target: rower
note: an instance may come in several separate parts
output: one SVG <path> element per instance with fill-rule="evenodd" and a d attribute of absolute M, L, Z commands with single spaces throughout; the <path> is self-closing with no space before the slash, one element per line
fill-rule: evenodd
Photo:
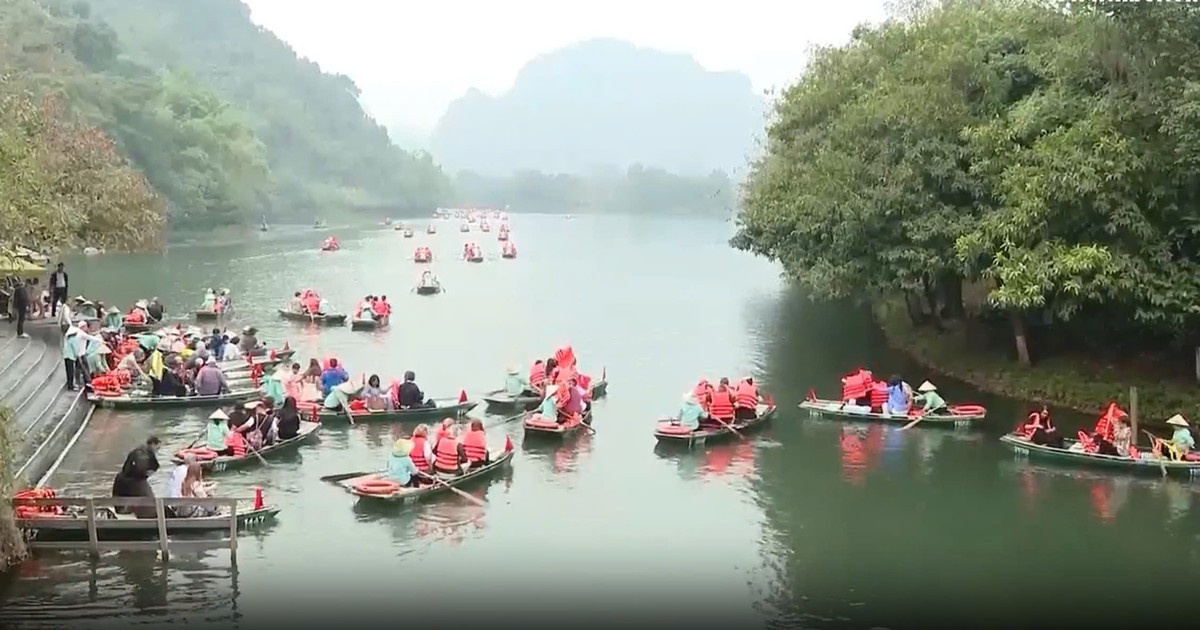
<path fill-rule="evenodd" d="M 745 377 L 736 389 L 735 402 L 735 419 L 743 421 L 753 420 L 757 418 L 757 409 L 760 399 L 757 389 L 751 377 Z"/>
<path fill-rule="evenodd" d="M 259 354 L 263 351 L 259 346 L 259 342 L 256 336 L 258 330 L 252 326 L 247 326 L 243 328 L 240 341 L 238 345 L 244 356 L 250 356 Z"/>
<path fill-rule="evenodd" d="M 529 380 L 521 375 L 515 365 L 510 364 L 506 369 L 505 393 L 512 398 L 515 399 L 531 391 Z"/>
<path fill-rule="evenodd" d="M 218 453 L 218 455 L 231 455 L 232 451 L 228 449 L 226 439 L 231 430 L 229 424 L 230 417 L 221 409 L 217 409 L 209 415 L 210 422 L 206 428 L 205 436 L 206 442 L 206 447 Z"/>
<path fill-rule="evenodd" d="M 401 437 L 395 441 L 389 454 L 386 471 L 386 476 L 403 487 L 419 487 L 418 469 L 411 456 L 414 446 L 411 440 Z"/>
<path fill-rule="evenodd" d="M 1179 459 L 1184 459 L 1191 449 L 1195 447 L 1195 441 L 1189 429 L 1189 425 L 1182 415 L 1176 414 L 1167 420 L 1167 424 L 1176 427 L 1169 443 L 1174 446 L 1174 452 L 1178 453 Z"/>
<path fill-rule="evenodd" d="M 303 302 L 301 296 L 301 292 L 295 291 L 293 298 L 289 301 L 288 310 L 292 312 L 303 312 Z"/>
<path fill-rule="evenodd" d="M 463 434 L 461 442 L 463 449 L 468 459 L 469 468 L 478 468 L 490 462 L 490 455 L 487 448 L 486 434 L 481 420 L 475 419 L 470 422 L 469 429 Z"/>
<path fill-rule="evenodd" d="M 698 401 L 694 391 L 689 391 L 684 393 L 683 398 L 683 402 L 679 412 L 678 424 L 692 431 L 696 431 L 699 428 L 701 419 L 705 417 L 706 413 Z"/>
<path fill-rule="evenodd" d="M 947 404 L 937 391 L 937 387 L 929 381 L 925 380 L 918 389 L 919 394 L 913 398 L 914 402 L 923 402 L 922 415 L 936 413 L 947 409 Z"/>
<path fill-rule="evenodd" d="M 543 401 L 539 408 L 538 413 L 543 419 L 548 421 L 552 420 L 559 424 L 563 424 L 566 420 L 558 414 L 557 391 L 556 387 L 547 382 Z"/>
<path fill-rule="evenodd" d="M 434 447 L 434 471 L 441 476 L 457 476 L 463 473 L 463 465 L 468 464 L 469 460 L 463 446 L 458 440 L 458 428 L 452 424 L 446 430 L 445 434 L 439 439 Z"/>
<path fill-rule="evenodd" d="M 162 321 L 165 315 L 165 310 L 158 297 L 154 297 L 149 304 L 147 308 L 148 319 L 153 322 L 158 322 Z"/>
<path fill-rule="evenodd" d="M 711 422 L 701 421 L 701 425 L 718 426 L 723 426 L 722 421 L 726 424 L 733 422 L 735 418 L 735 404 L 733 393 L 729 387 L 728 378 L 722 378 L 710 397 L 710 405 L 708 411 Z"/>

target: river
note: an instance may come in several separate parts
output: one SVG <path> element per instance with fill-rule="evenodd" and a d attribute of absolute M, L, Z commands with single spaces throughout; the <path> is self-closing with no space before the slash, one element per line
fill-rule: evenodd
<path fill-rule="evenodd" d="M 671 219 L 513 215 L 517 260 L 500 260 L 495 233 L 461 235 L 456 222 L 439 221 L 440 233 L 407 239 L 391 229 L 341 229 L 342 252 L 319 253 L 316 245 L 332 231 L 274 230 L 249 243 L 175 247 L 165 256 L 104 256 L 68 260 L 73 291 L 121 305 L 154 294 L 179 312 L 193 309 L 205 285 L 232 289 L 241 323 L 253 322 L 267 342 L 289 341 L 302 358 L 336 355 L 354 375 L 376 373 L 387 378 L 410 368 L 431 396 L 477 393 L 501 386 L 506 363 L 522 366 L 569 341 L 584 373 L 609 375 L 609 396 L 595 404 L 595 432 L 559 444 L 525 443 L 519 426 L 486 416 L 494 447 L 510 436 L 517 450 L 511 472 L 471 489 L 488 503 L 483 509 L 454 496 L 402 510 L 368 509 L 318 477 L 382 466 L 392 437 L 387 424 L 326 428 L 319 442 L 263 467 L 219 475 L 223 493 L 249 497 L 255 485 L 283 509 L 276 524 L 241 536 L 236 566 L 226 550 L 176 554 L 165 568 L 149 553 L 107 552 L 95 567 L 80 553 L 40 554 L 4 586 L 0 621 L 13 628 L 185 623 L 192 627 L 257 627 L 277 622 L 306 625 L 365 622 L 411 603 L 463 602 L 457 613 L 518 624 L 544 621 L 559 611 L 576 619 L 655 619 L 664 624 L 830 628 L 909 628 L 939 621 L 1010 626 L 1029 622 L 1031 600 L 1050 606 L 1040 616 L 1112 619 L 1100 604 L 1115 597 L 1171 612 L 1172 589 L 1196 579 L 1199 524 L 1190 510 L 1196 489 L 1188 483 L 1092 473 L 1015 461 L 996 439 L 1023 415 L 1021 403 L 985 396 L 947 378 L 925 374 L 887 348 L 860 308 L 810 303 L 780 282 L 777 267 L 728 248 L 729 223 Z M 832 395 L 839 376 L 861 365 L 937 382 L 948 399 L 986 403 L 990 419 L 983 430 L 911 429 L 813 420 L 795 407 L 810 387 Z M 781 405 L 775 421 L 749 438 L 683 453 L 657 448 L 651 432 L 655 418 L 671 414 L 698 376 L 754 375 Z M 190 441 L 202 426 L 205 410 L 152 414 L 100 411 L 50 483 L 70 493 L 106 493 L 126 451 L 154 432 L 171 450 Z M 389 331 L 314 330 L 278 320 L 274 311 L 298 288 L 313 287 L 346 310 L 365 293 L 387 293 L 396 311 Z M 417 244 L 431 245 L 445 294 L 421 298 L 409 291 L 421 269 L 410 260 Z M 480 266 L 463 263 L 458 255 L 466 238 L 481 242 L 490 259 Z M 1082 425 L 1088 419 L 1062 414 L 1059 426 Z"/>

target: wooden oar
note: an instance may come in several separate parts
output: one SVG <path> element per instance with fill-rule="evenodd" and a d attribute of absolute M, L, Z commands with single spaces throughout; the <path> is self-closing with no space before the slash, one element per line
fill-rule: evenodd
<path fill-rule="evenodd" d="M 463 491 L 449 484 L 435 475 L 431 475 L 418 470 L 418 474 L 424 477 L 428 478 L 441 485 L 481 507 L 486 507 L 486 502 Z"/>
<path fill-rule="evenodd" d="M 1163 477 L 1167 477 L 1167 472 L 1163 461 L 1166 455 L 1160 452 L 1158 460 L 1160 471 Z M 1151 443 L 1152 445 L 1162 440 L 1148 431 L 1143 429 L 1143 431 L 1147 436 L 1151 438 Z"/>
<path fill-rule="evenodd" d="M 900 428 L 901 431 L 906 430 L 914 426 L 922 420 L 927 415 L 923 412 L 919 415 L 911 422 Z"/>
<path fill-rule="evenodd" d="M 709 417 L 721 424 L 727 428 L 741 439 L 745 440 L 748 439 L 735 429 L 731 424 L 724 421 L 718 418 L 713 417 Z"/>
<path fill-rule="evenodd" d="M 369 475 L 377 473 L 371 471 L 359 471 L 361 472 L 344 473 L 320 477 L 319 480 L 328 483 L 336 483 L 350 479 Z"/>

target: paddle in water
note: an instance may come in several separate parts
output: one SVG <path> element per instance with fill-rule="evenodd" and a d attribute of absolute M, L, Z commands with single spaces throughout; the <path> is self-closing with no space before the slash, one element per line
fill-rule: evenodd
<path fill-rule="evenodd" d="M 418 471 L 418 474 L 426 478 L 430 479 L 439 484 L 481 507 L 485 507 L 487 503 L 483 500 L 473 496 L 449 484 L 437 476 Z"/>
<path fill-rule="evenodd" d="M 1166 478 L 1167 474 L 1165 465 L 1163 461 L 1166 456 L 1160 451 L 1158 459 L 1161 475 Z M 1151 440 L 1151 445 L 1156 445 L 1159 443 L 1166 443 L 1164 441 L 1148 431 L 1143 429 L 1143 431 Z"/>
<path fill-rule="evenodd" d="M 926 415 L 924 412 L 921 412 L 916 418 L 909 423 L 899 429 L 902 430 L 906 430 L 914 426 L 924 419 Z"/>
<path fill-rule="evenodd" d="M 733 427 L 732 424 L 726 422 L 718 418 L 712 417 L 711 418 L 719 423 L 728 429 L 742 440 L 748 439 L 744 436 Z"/>

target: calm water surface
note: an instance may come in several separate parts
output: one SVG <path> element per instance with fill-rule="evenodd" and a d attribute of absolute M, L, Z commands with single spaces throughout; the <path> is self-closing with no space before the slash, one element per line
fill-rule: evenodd
<path fill-rule="evenodd" d="M 394 427 L 384 424 L 326 428 L 318 443 L 259 468 L 219 475 L 223 493 L 249 497 L 255 485 L 283 509 L 276 524 L 241 537 L 236 567 L 225 550 L 175 555 L 168 569 L 145 553 L 107 553 L 95 567 L 79 554 L 43 554 L 26 564 L 4 590 L 0 621 L 14 628 L 185 623 L 193 626 L 254 627 L 283 620 L 328 623 L 363 621 L 405 602 L 463 601 L 476 611 L 518 623 L 542 620 L 561 607 L 590 619 L 636 615 L 679 623 L 818 628 L 914 627 L 936 620 L 1013 625 L 1029 618 L 1020 602 L 1030 590 L 1050 592 L 1058 610 L 1086 611 L 1089 594 L 1113 589 L 1114 575 L 1156 576 L 1119 583 L 1125 600 L 1169 611 L 1164 579 L 1183 585 L 1196 578 L 1199 523 L 1190 510 L 1196 488 L 1187 483 L 1096 474 L 1015 461 L 995 440 L 1019 419 L 1022 407 L 920 371 L 886 349 L 864 314 L 849 307 L 810 304 L 780 284 L 775 267 L 728 249 L 729 224 L 670 220 L 515 215 L 511 222 L 519 259 L 501 260 L 495 234 L 459 234 L 456 222 L 439 221 L 440 234 L 405 239 L 391 229 L 339 230 L 343 251 L 321 254 L 316 247 L 329 231 L 272 231 L 251 244 L 177 247 L 164 257 L 108 256 L 69 261 L 74 290 L 121 305 L 154 293 L 179 312 L 193 309 L 206 285 L 233 289 L 240 324 L 253 322 L 269 342 L 289 341 L 303 359 L 336 355 L 355 375 L 377 373 L 386 379 L 411 368 L 431 396 L 499 388 L 508 362 L 522 366 L 565 342 L 573 344 L 583 372 L 609 373 L 609 397 L 595 404 L 595 433 L 556 443 L 525 443 L 519 426 L 484 414 L 493 446 L 510 436 L 518 451 L 511 472 L 471 489 L 489 504 L 483 509 L 453 496 L 405 510 L 371 509 L 317 479 L 323 475 L 382 467 Z M 938 381 L 948 398 L 989 405 L 989 426 L 982 431 L 912 430 L 811 419 L 794 407 L 810 387 L 832 395 L 838 376 L 861 365 Z M 743 440 L 685 453 L 656 446 L 650 430 L 700 375 L 756 376 L 781 405 L 773 425 Z M 100 411 L 50 483 L 71 493 L 106 494 L 126 451 L 154 432 L 172 449 L 193 440 L 207 413 L 198 410 L 155 414 Z M 298 288 L 313 287 L 346 311 L 365 293 L 387 293 L 396 309 L 391 330 L 374 334 L 279 322 L 274 311 Z M 429 299 L 409 292 L 423 267 L 411 262 L 412 250 L 430 244 L 446 293 Z M 457 259 L 465 240 L 478 240 L 490 256 L 481 266 Z M 1059 416 L 1066 427 L 1087 419 Z"/>

